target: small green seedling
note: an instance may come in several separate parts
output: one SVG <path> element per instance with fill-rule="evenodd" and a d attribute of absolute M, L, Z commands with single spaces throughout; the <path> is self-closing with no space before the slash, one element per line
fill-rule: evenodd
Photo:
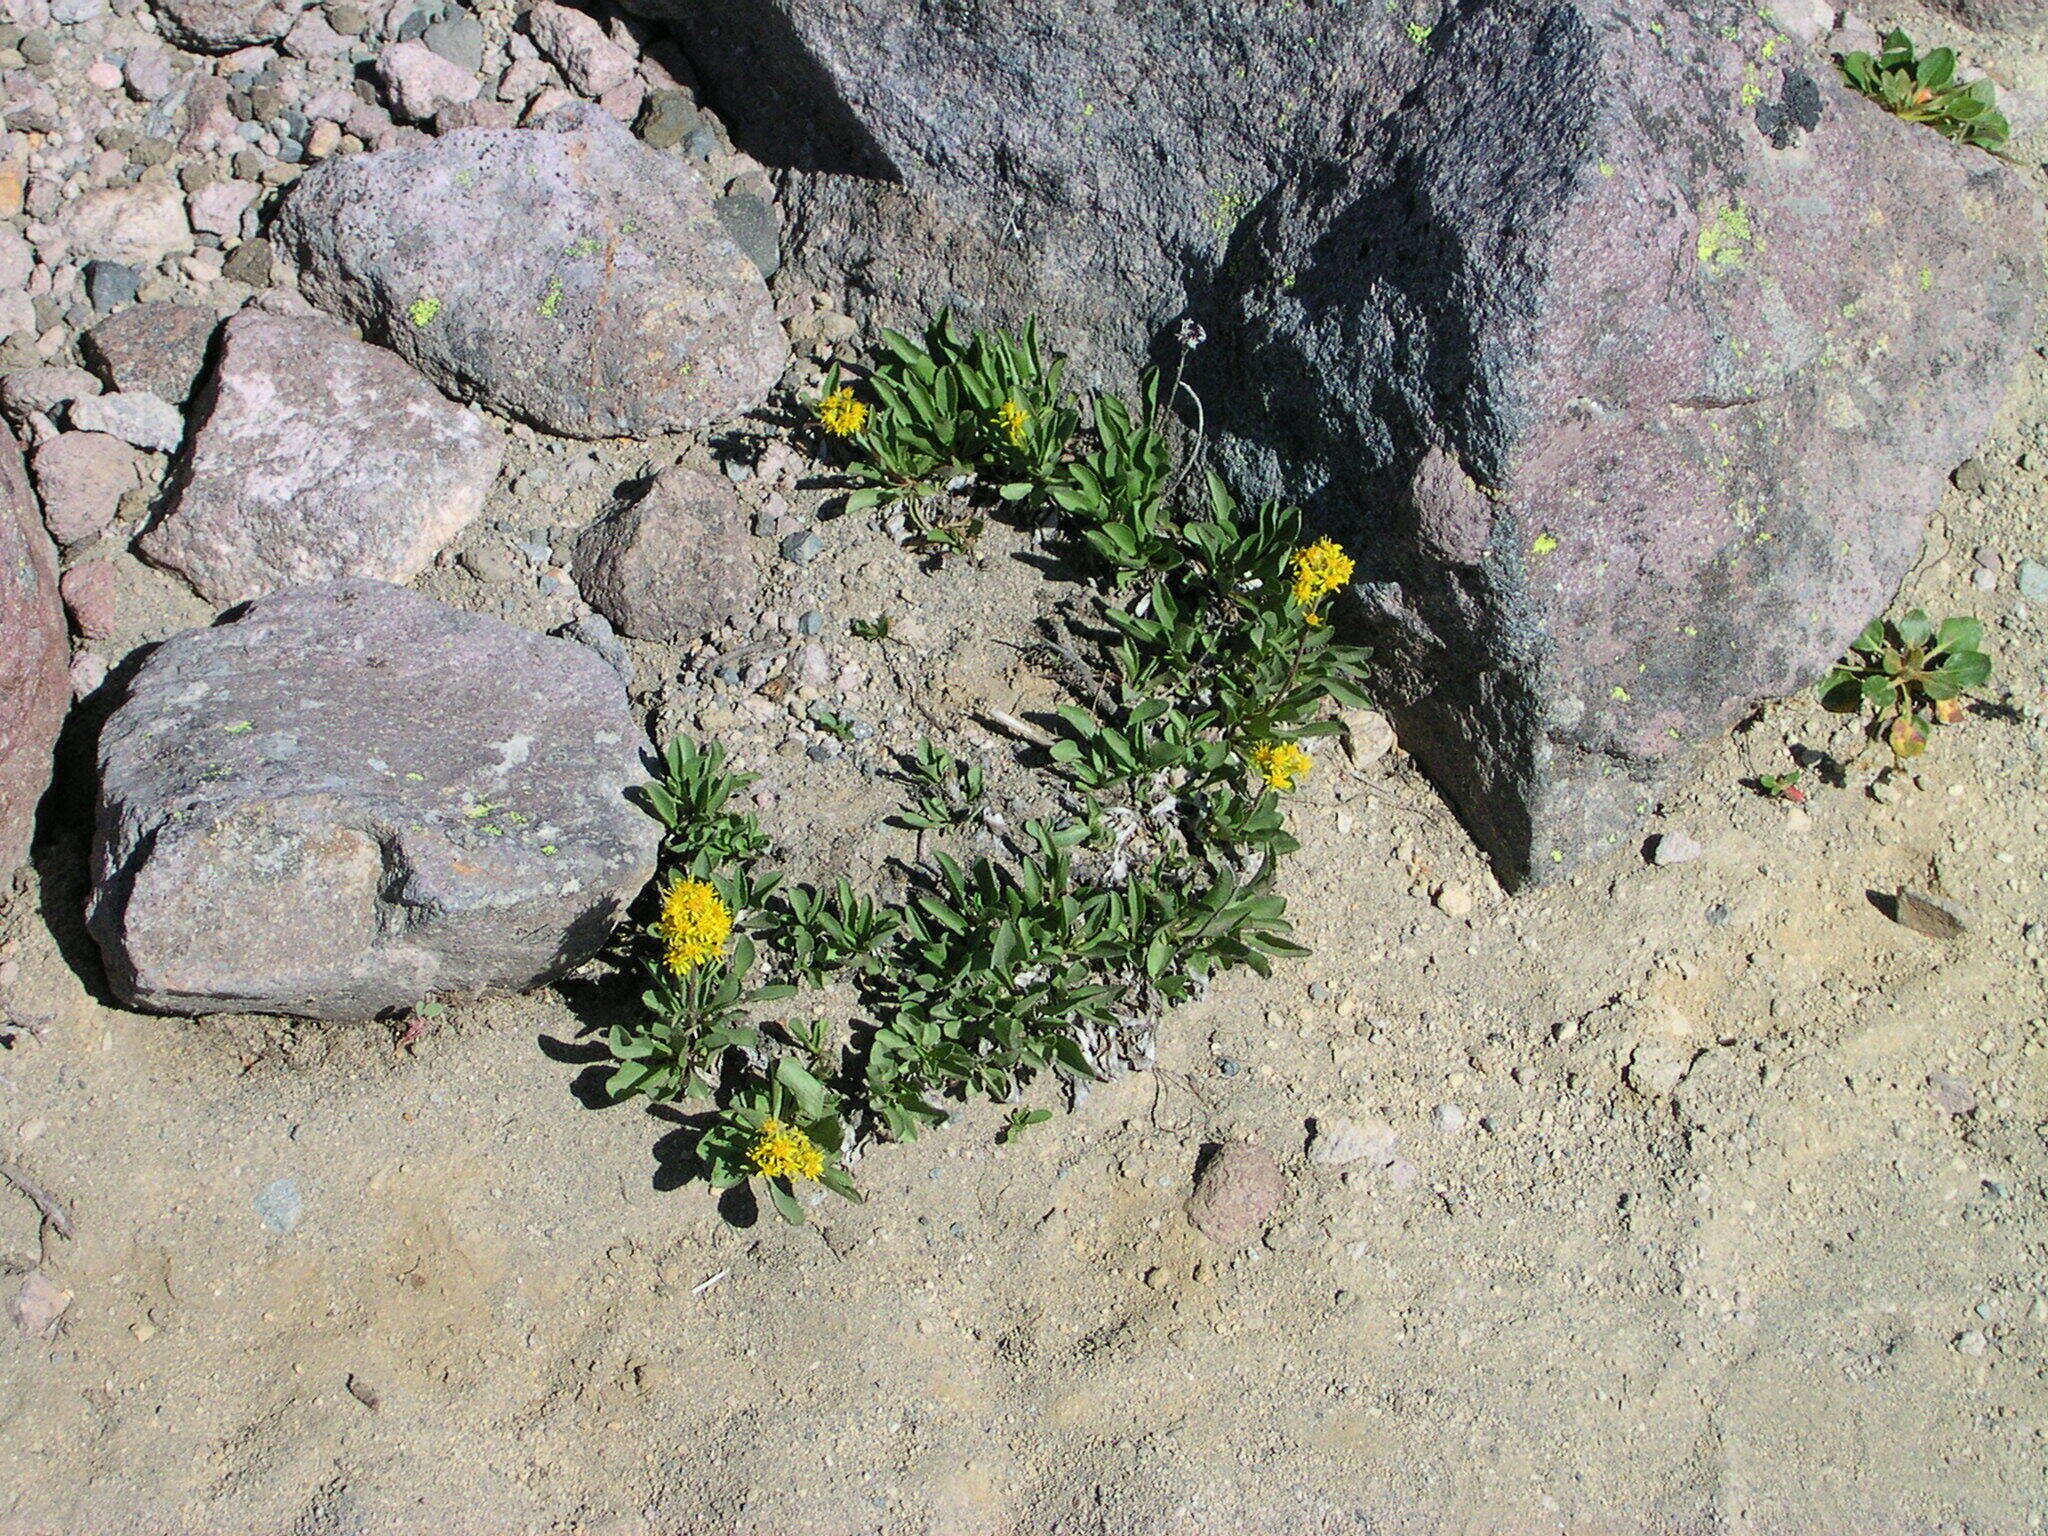
<path fill-rule="evenodd" d="M 1005 1145 L 1017 1142 L 1028 1129 L 1051 1119 L 1053 1111 L 1043 1108 L 1031 1109 L 1020 1106 L 1011 1110 L 1003 1129 L 998 1134 L 998 1141 Z"/>
<path fill-rule="evenodd" d="M 1837 60 L 1845 83 L 1906 121 L 1929 125 L 1953 140 L 1995 153 L 2003 147 L 2011 131 L 2007 120 L 1995 107 L 1995 86 L 1986 78 L 1963 84 L 1955 78 L 1957 60 L 1953 49 L 1938 47 L 1921 56 L 1904 30 L 1894 30 L 1885 36 L 1880 54 L 1854 51 Z"/>
<path fill-rule="evenodd" d="M 1936 725 L 1956 724 L 1962 717 L 1964 695 L 1989 679 L 1993 663 L 1981 649 L 1982 623 L 1969 617 L 1952 617 L 1937 624 L 1917 608 L 1892 621 L 1874 620 L 1820 685 L 1820 700 L 1831 712 L 1868 715 L 1871 735 L 1886 742 L 1899 761 L 1915 757 L 1926 751 L 1929 731 Z"/>
<path fill-rule="evenodd" d="M 913 756 L 905 762 L 905 777 L 919 797 L 897 817 L 903 826 L 917 831 L 938 831 L 968 824 L 975 820 L 985 792 L 985 774 L 978 764 L 964 763 L 924 738 L 918 743 Z"/>
<path fill-rule="evenodd" d="M 1808 798 L 1807 791 L 1802 787 L 1803 771 L 1795 769 L 1784 773 L 1760 775 L 1756 782 L 1757 789 L 1764 797 L 1794 804 L 1804 804 Z"/>
<path fill-rule="evenodd" d="M 855 618 L 849 622 L 849 631 L 856 638 L 877 642 L 885 641 L 891 638 L 891 618 L 886 612 L 871 620 Z"/>

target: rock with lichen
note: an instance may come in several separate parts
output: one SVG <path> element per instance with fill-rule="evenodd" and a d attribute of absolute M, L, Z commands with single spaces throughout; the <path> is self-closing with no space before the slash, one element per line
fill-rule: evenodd
<path fill-rule="evenodd" d="M 354 580 L 280 591 L 249 604 L 232 622 L 173 638 L 151 653 L 100 734 L 98 808 L 88 922 L 117 995 L 135 1007 L 182 1013 L 250 1011 L 361 1021 L 437 994 L 519 990 L 561 974 L 597 951 L 625 906 L 653 874 L 659 827 L 628 795 L 642 779 L 646 740 L 616 675 L 588 648 L 459 611 L 379 581 Z"/>

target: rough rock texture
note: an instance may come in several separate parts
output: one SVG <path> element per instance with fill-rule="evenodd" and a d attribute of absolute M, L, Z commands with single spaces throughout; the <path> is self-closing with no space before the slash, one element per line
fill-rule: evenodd
<path fill-rule="evenodd" d="M 184 438 L 185 418 L 177 406 L 149 392 L 139 390 L 83 396 L 71 402 L 67 418 L 73 430 L 109 434 L 134 447 L 165 453 L 175 452 Z"/>
<path fill-rule="evenodd" d="M 202 53 L 226 53 L 245 46 L 272 42 L 284 36 L 303 7 L 299 0 L 156 0 L 154 8 L 165 37 L 182 47 Z"/>
<path fill-rule="evenodd" d="M 53 749 L 70 701 L 68 633 L 59 594 L 56 552 L 42 526 L 21 454 L 12 437 L 0 432 L 0 638 L 0 805 L 0 878 L 11 872 L 27 854 L 36 806 L 51 777 Z"/>
<path fill-rule="evenodd" d="M 527 987 L 595 953 L 623 907 L 653 873 L 658 826 L 624 795 L 642 776 L 643 737 L 615 675 L 587 648 L 454 610 L 381 582 L 348 581 L 278 593 L 253 603 L 235 622 L 172 639 L 149 657 L 103 730 L 90 924 L 117 992 L 134 1005 L 171 1012 L 262 1011 L 338 1020 L 364 1019 L 439 992 Z"/>
<path fill-rule="evenodd" d="M 75 254 L 81 257 L 140 267 L 152 266 L 167 256 L 191 251 L 194 247 L 184 197 L 174 185 L 137 185 L 90 191 L 67 204 L 61 224 Z"/>
<path fill-rule="evenodd" d="M 880 318 L 915 321 L 945 302 L 977 319 L 1039 314 L 1088 371 L 1127 378 L 1133 361 L 1174 357 L 1176 322 L 1192 318 L 1213 338 L 1190 365 L 1231 473 L 1249 490 L 1290 494 L 1351 548 L 1403 732 L 1512 883 L 1542 878 L 1623 843 L 1642 806 L 1750 702 L 1812 678 L 1897 588 L 1946 471 L 1972 449 L 2024 349 L 2041 287 L 2037 209 L 1998 161 L 1896 120 L 1839 87 L 1825 58 L 1736 4 L 1487 0 L 1423 21 L 1353 0 L 1292 11 L 1072 4 L 910 16 L 885 0 L 757 0 L 717 8 L 647 2 L 676 20 L 713 100 L 758 157 L 826 175 L 795 178 L 786 232 L 801 273 L 844 267 Z"/>
<path fill-rule="evenodd" d="M 1242 1141 L 1227 1141 L 1212 1149 L 1202 1163 L 1186 1208 L 1190 1221 L 1206 1237 L 1224 1246 L 1240 1246 L 1256 1240 L 1287 1192 L 1284 1176 L 1271 1152 L 1258 1145 Z"/>
<path fill-rule="evenodd" d="M 750 611 L 759 592 L 745 512 L 724 477 L 679 465 L 661 473 L 638 500 L 617 509 L 591 525 L 577 540 L 573 570 L 584 597 L 622 633 L 635 638 L 673 642 L 694 638 Z"/>
<path fill-rule="evenodd" d="M 2048 0 L 1932 0 L 1936 8 L 1947 12 L 1974 27 L 2040 37 L 2048 34 Z"/>
<path fill-rule="evenodd" d="M 411 121 L 426 121 L 444 108 L 474 101 L 481 87 L 473 73 L 447 60 L 415 40 L 389 45 L 379 54 L 375 68 L 396 116 Z"/>
<path fill-rule="evenodd" d="M 211 340 L 221 322 L 211 309 L 154 301 L 126 309 L 95 326 L 81 338 L 81 353 L 112 391 L 144 390 L 176 405 L 187 401 L 206 363 Z"/>
<path fill-rule="evenodd" d="M 709 189 L 690 166 L 648 150 L 601 111 L 567 107 L 539 130 L 465 130 L 425 143 L 327 162 L 301 178 L 276 227 L 301 267 L 301 287 L 314 302 L 360 322 L 446 388 L 559 433 L 583 437 L 648 435 L 704 426 L 760 404 L 786 367 L 789 353 L 764 282 L 712 211 Z"/>
<path fill-rule="evenodd" d="M 285 586 L 357 575 L 402 583 L 418 573 L 478 512 L 503 458 L 503 434 L 475 412 L 450 402 L 391 352 L 358 341 L 325 319 L 275 316 L 249 310 L 228 322 L 215 374 L 195 407 L 196 429 L 166 517 L 140 541 L 147 558 L 184 576 L 203 595 L 220 604 L 239 601 Z"/>
<path fill-rule="evenodd" d="M 559 67 L 574 89 L 587 96 L 600 97 L 634 74 L 635 57 L 610 39 L 596 17 L 549 0 L 543 0 L 527 14 L 527 29 L 541 53 Z"/>
<path fill-rule="evenodd" d="M 93 432 L 70 432 L 57 435 L 37 448 L 32 456 L 35 483 L 42 499 L 45 526 L 61 545 L 79 544 L 103 531 L 115 517 L 121 497 L 141 483 L 140 456 L 135 449 L 111 435 Z"/>

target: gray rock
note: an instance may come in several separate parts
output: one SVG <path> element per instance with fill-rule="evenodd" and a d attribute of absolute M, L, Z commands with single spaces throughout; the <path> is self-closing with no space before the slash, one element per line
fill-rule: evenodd
<path fill-rule="evenodd" d="M 139 275 L 134 267 L 110 261 L 92 261 L 86 269 L 86 284 L 88 297 L 94 308 L 104 314 L 134 302 L 139 286 Z"/>
<path fill-rule="evenodd" d="M 767 201 L 751 193 L 736 192 L 717 198 L 714 207 L 729 234 L 759 270 L 764 279 L 772 279 L 781 267 L 780 231 L 774 210 Z"/>
<path fill-rule="evenodd" d="M 1993 32 L 2008 32 L 2018 37 L 2039 39 L 2048 28 L 2048 0 L 1933 0 L 1936 9 L 1945 11 L 1976 29 Z"/>
<path fill-rule="evenodd" d="M 0 376 L 0 407 L 17 424 L 33 413 L 51 414 L 75 401 L 102 393 L 100 381 L 83 369 L 59 365 L 46 365 L 10 370 Z"/>
<path fill-rule="evenodd" d="M 550 118 L 545 130 L 466 130 L 426 143 L 327 162 L 306 174 L 289 195 L 277 228 L 301 268 L 301 287 L 313 301 L 367 327 L 444 387 L 557 433 L 581 437 L 636 436 L 700 428 L 760 404 L 780 377 L 789 355 L 766 285 L 713 212 L 708 190 L 691 168 L 649 150 L 599 110 L 573 106 Z"/>
<path fill-rule="evenodd" d="M 89 922 L 116 992 L 131 1005 L 172 1012 L 257 1011 L 359 1021 L 439 993 L 523 988 L 561 973 L 597 951 L 624 906 L 653 873 L 658 826 L 625 796 L 642 777 L 643 738 L 618 679 L 587 649 L 453 609 L 383 583 L 350 581 L 277 593 L 253 603 L 235 622 L 172 639 L 150 655 L 101 733 L 99 801 Z"/>
<path fill-rule="evenodd" d="M 2018 589 L 2021 595 L 2030 601 L 2048 601 L 2048 566 L 2037 560 L 2027 559 L 2020 562 L 2016 577 Z"/>
<path fill-rule="evenodd" d="M 578 539 L 572 568 L 586 600 L 621 633 L 634 638 L 672 642 L 696 638 L 730 620 L 744 624 L 754 608 L 759 585 L 746 532 L 745 512 L 721 477 L 679 465 L 661 472 L 639 500 L 617 509 L 589 527 Z"/>
<path fill-rule="evenodd" d="M 448 401 L 391 352 L 358 341 L 325 319 L 270 315 L 251 310 L 228 321 L 216 372 L 194 407 L 196 426 L 169 512 L 139 545 L 150 560 L 185 577 L 204 596 L 218 603 L 239 602 L 280 587 L 357 576 L 402 583 L 415 575 L 476 515 L 503 459 L 504 436 L 476 413 Z"/>
<path fill-rule="evenodd" d="M 1285 1180 L 1272 1153 L 1257 1145 L 1236 1140 L 1224 1142 L 1210 1151 L 1200 1166 L 1186 1209 L 1191 1223 L 1207 1238 L 1226 1246 L 1239 1246 L 1256 1240 L 1285 1195 Z"/>
<path fill-rule="evenodd" d="M 187 401 L 206 363 L 211 340 L 220 323 L 210 309 L 172 303 L 154 302 L 138 305 L 95 326 L 80 339 L 80 350 L 86 361 L 112 390 L 141 390 L 177 405 Z"/>
<path fill-rule="evenodd" d="M 273 42 L 283 37 L 303 6 L 303 0 L 154 0 L 154 8 L 164 36 L 184 49 L 204 53 L 228 53 L 245 46 Z"/>
<path fill-rule="evenodd" d="M 430 50 L 472 75 L 481 71 L 484 47 L 483 29 L 476 17 L 465 11 L 458 11 L 424 28 L 420 39 Z"/>
<path fill-rule="evenodd" d="M 822 551 L 822 542 L 816 532 L 806 527 L 792 532 L 781 540 L 780 549 L 782 557 L 789 562 L 800 566 L 809 564 Z"/>
<path fill-rule="evenodd" d="M 1375 631 L 1390 715 L 1512 883 L 1541 880 L 1625 843 L 1648 802 L 1755 700 L 1813 679 L 1898 588 L 1947 470 L 1971 453 L 2024 353 L 2042 286 L 2038 203 L 1997 160 L 1900 121 L 1842 88 L 1830 60 L 1749 13 L 1641 0 L 1514 0 L 1451 9 L 1418 41 L 1405 13 L 1361 5 L 1280 9 L 1082 3 L 908 14 L 892 0 L 765 0 L 739 7 L 661 1 L 741 147 L 798 170 L 784 190 L 787 258 L 806 282 L 856 272 L 870 318 L 918 324 L 945 303 L 974 321 L 1040 314 L 1086 378 L 1166 352 L 1183 317 L 1211 334 L 1189 368 L 1240 488 L 1296 498 L 1358 557 L 1362 603 L 1349 622 Z M 1942 348 L 1876 348 L 1870 338 L 1936 331 Z"/>
<path fill-rule="evenodd" d="M 691 96 L 683 90 L 668 89 L 650 92 L 645 99 L 636 130 L 644 142 L 654 149 L 670 149 L 679 144 L 687 133 L 700 124 L 701 116 Z"/>
<path fill-rule="evenodd" d="M 71 402 L 68 413 L 71 428 L 78 431 L 106 433 L 139 448 L 168 453 L 176 450 L 184 436 L 184 418 L 178 407 L 149 392 L 137 390 L 79 397 Z"/>
<path fill-rule="evenodd" d="M 539 51 L 559 68 L 574 90 L 595 100 L 634 74 L 634 56 L 611 40 L 602 24 L 590 14 L 547 0 L 542 0 L 526 14 L 528 32 Z"/>
<path fill-rule="evenodd" d="M 40 520 L 23 458 L 11 435 L 0 432 L 0 634 L 7 638 L 0 646 L 0 877 L 12 872 L 28 852 L 36 807 L 52 776 L 54 747 L 70 702 L 70 643 L 59 593 L 56 551 Z"/>

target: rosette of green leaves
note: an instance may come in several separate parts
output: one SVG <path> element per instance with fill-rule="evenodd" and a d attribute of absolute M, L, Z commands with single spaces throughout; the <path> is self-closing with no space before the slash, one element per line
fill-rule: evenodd
<path fill-rule="evenodd" d="M 1894 620 L 1874 620 L 1823 680 L 1818 691 L 1824 707 L 1836 713 L 1868 713 L 1873 734 L 1882 736 L 1899 759 L 1916 756 L 1925 750 L 1930 728 L 1960 720 L 1962 696 L 1989 680 L 1993 662 L 1981 649 L 1983 625 L 1971 617 L 1952 617 L 1937 624 L 1923 610 L 1914 609 Z"/>
<path fill-rule="evenodd" d="M 1054 505 L 1080 528 L 1084 541 L 1111 567 L 1118 586 L 1126 586 L 1149 574 L 1175 568 L 1183 558 L 1167 500 L 1174 467 L 1171 449 L 1161 428 L 1160 375 L 1151 369 L 1143 381 L 1140 412 L 1136 414 L 1116 395 L 1094 395 L 1091 405 L 1093 444 L 1052 468 L 1046 490 Z"/>
<path fill-rule="evenodd" d="M 2003 147 L 2010 133 L 2009 121 L 1995 107 L 1995 88 L 1988 78 L 1966 83 L 1956 80 L 1957 57 L 1952 49 L 1941 46 L 1919 55 L 1907 33 L 1895 29 L 1884 38 L 1877 56 L 1864 51 L 1850 52 L 1837 61 L 1845 83 L 1905 120 L 1930 126 L 1954 140 L 1995 153 Z"/>

